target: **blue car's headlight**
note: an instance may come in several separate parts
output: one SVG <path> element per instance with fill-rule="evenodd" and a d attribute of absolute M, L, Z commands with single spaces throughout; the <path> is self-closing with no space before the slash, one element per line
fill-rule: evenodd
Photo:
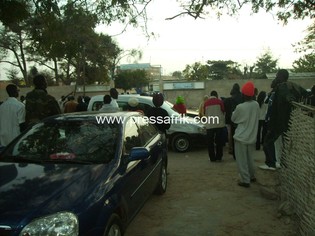
<path fill-rule="evenodd" d="M 67 212 L 60 212 L 55 214 L 40 218 L 34 220 L 24 227 L 19 236 L 38 236 L 42 235 L 49 236 L 61 236 L 65 235 L 72 236 L 78 236 L 78 230 L 79 226 L 77 217 L 73 213 Z"/>

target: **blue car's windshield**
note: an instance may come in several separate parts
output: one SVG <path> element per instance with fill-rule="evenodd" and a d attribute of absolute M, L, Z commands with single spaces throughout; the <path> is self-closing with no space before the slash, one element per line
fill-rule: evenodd
<path fill-rule="evenodd" d="M 87 163 L 106 163 L 113 159 L 115 155 L 119 128 L 118 124 L 97 124 L 96 122 L 81 120 L 59 120 L 50 122 L 40 123 L 34 126 L 11 145 L 1 155 L 1 161 L 30 162 L 30 163 L 43 162 L 64 162 Z"/>

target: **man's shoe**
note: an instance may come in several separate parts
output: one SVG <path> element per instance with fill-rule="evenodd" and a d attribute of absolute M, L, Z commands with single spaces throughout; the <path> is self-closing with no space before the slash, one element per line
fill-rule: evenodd
<path fill-rule="evenodd" d="M 250 182 L 257 182 L 257 179 L 254 177 L 250 179 Z"/>
<path fill-rule="evenodd" d="M 281 167 L 280 163 L 276 162 L 276 168 L 278 169 L 282 168 Z"/>
<path fill-rule="evenodd" d="M 249 188 L 250 186 L 250 184 L 248 183 L 238 182 L 238 185 L 242 187 Z"/>
<path fill-rule="evenodd" d="M 266 170 L 270 170 L 274 171 L 277 169 L 275 167 L 271 167 L 265 164 L 266 165 L 262 165 L 258 167 L 261 169 Z"/>

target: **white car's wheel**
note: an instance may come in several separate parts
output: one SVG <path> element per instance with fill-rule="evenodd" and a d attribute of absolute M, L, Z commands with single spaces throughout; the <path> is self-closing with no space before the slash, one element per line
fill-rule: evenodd
<path fill-rule="evenodd" d="M 185 152 L 189 150 L 191 146 L 191 142 L 189 138 L 186 134 L 176 134 L 172 139 L 172 148 L 174 151 L 181 152 Z"/>

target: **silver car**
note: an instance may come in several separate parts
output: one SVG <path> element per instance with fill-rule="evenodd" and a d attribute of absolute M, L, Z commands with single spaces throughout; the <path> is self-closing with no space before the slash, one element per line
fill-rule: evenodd
<path fill-rule="evenodd" d="M 172 104 L 166 101 L 162 104 L 162 108 L 166 110 L 171 118 L 171 127 L 166 133 L 169 139 L 169 143 L 174 151 L 181 152 L 185 152 L 189 150 L 193 145 L 198 144 L 204 144 L 206 141 L 206 129 L 204 125 L 199 122 L 196 118 L 186 116 L 182 117 L 179 113 L 172 109 Z M 152 101 L 152 97 L 148 96 L 130 95 L 119 95 L 117 101 L 120 109 L 124 111 L 128 109 L 128 100 L 133 97 L 137 98 L 139 102 L 138 106 L 144 113 L 146 115 L 149 109 L 154 106 Z M 88 111 L 97 111 L 102 107 L 103 103 L 103 99 L 104 95 L 97 95 L 92 97 L 89 103 L 88 107 Z"/>

